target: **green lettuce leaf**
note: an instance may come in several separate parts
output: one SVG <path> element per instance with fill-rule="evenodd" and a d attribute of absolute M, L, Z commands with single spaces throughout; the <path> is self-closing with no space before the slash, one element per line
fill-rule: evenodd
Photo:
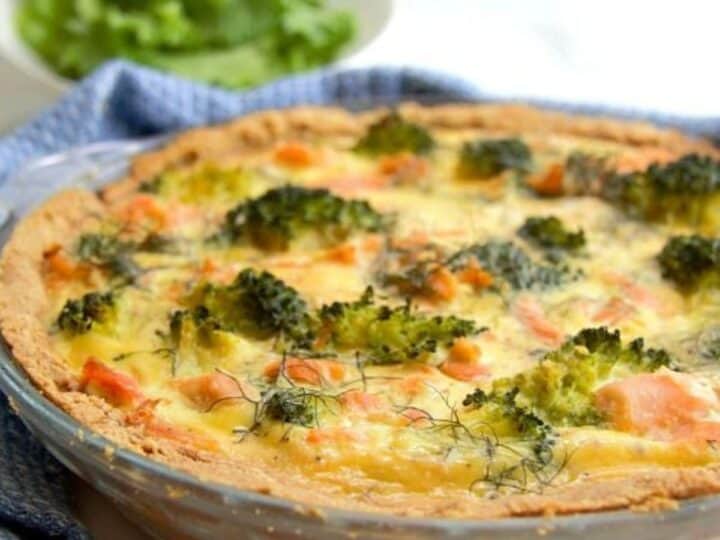
<path fill-rule="evenodd" d="M 71 78 L 82 77 L 103 62 L 112 58 L 125 58 L 177 73 L 182 76 L 233 88 L 252 86 L 289 73 L 307 70 L 333 61 L 355 34 L 355 20 L 349 12 L 329 9 L 323 0 L 25 0 L 18 11 L 17 24 L 21 38 L 59 74 Z"/>

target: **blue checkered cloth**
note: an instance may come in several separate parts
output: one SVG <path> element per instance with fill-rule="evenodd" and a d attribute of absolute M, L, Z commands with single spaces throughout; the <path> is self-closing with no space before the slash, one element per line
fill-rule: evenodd
<path fill-rule="evenodd" d="M 92 142 L 164 133 L 203 124 L 214 123 L 256 110 L 304 104 L 339 104 L 355 109 L 386 104 L 409 98 L 422 102 L 489 100 L 498 97 L 483 93 L 462 80 L 444 75 L 409 69 L 378 68 L 348 71 L 322 71 L 286 79 L 246 92 L 231 92 L 194 83 L 124 62 L 110 62 L 76 86 L 56 105 L 33 121 L 0 140 L 0 183 L 20 167 L 35 158 Z M 87 532 L 71 514 L 68 487 L 69 474 L 43 448 L 8 409 L 5 398 L 0 395 L 0 530 L 0 538 L 88 538 Z M 556 103 L 535 101 L 535 104 L 564 110 L 642 118 L 720 139 L 720 118 L 692 119 L 626 110 L 610 110 L 601 106 L 572 107 Z"/>

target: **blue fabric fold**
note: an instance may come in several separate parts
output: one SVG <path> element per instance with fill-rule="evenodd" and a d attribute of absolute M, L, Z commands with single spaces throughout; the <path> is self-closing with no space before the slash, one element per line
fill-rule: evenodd
<path fill-rule="evenodd" d="M 69 91 L 60 102 L 23 127 L 0 139 L 0 182 L 4 181 L 22 166 L 35 158 L 92 142 L 165 133 L 203 124 L 215 123 L 256 110 L 306 104 L 337 104 L 354 109 L 390 104 L 403 99 L 411 99 L 426 103 L 500 99 L 483 92 L 458 78 L 414 69 L 375 68 L 346 71 L 321 71 L 282 80 L 250 91 L 232 92 L 195 83 L 125 62 L 115 61 L 107 64 Z M 0 395 L 0 530 L 0 538 L 86 538 L 88 533 L 73 517 L 68 489 L 69 473 L 47 453 L 10 410 L 4 397 Z M 720 139 L 720 117 L 702 119 L 677 117 L 642 111 L 609 109 L 603 106 L 572 106 L 550 101 L 534 103 L 556 109 L 595 114 L 608 114 L 645 119 Z"/>

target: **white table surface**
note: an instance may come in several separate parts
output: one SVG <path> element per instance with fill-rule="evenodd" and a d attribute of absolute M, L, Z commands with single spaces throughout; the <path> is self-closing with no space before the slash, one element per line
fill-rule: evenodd
<path fill-rule="evenodd" d="M 417 66 L 461 75 L 488 92 L 521 97 L 542 97 L 581 103 L 603 103 L 696 116 L 720 116 L 720 77 L 716 65 L 720 3 L 711 0 L 649 1 L 606 0 L 592 3 L 562 0 L 397 0 L 395 12 L 386 30 L 373 44 L 350 60 L 349 65 L 358 67 L 377 64 Z M 58 92 L 40 85 L 17 71 L 0 58 L 0 133 L 31 117 L 58 97 Z M 89 486 L 78 480 L 74 485 L 77 513 L 98 538 L 130 540 L 147 538 Z"/>

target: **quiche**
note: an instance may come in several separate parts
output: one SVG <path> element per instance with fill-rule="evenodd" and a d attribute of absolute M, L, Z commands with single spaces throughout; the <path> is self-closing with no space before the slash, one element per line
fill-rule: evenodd
<path fill-rule="evenodd" d="M 223 125 L 193 130 L 134 160 L 129 175 L 96 193 L 77 188 L 59 193 L 21 220 L 4 249 L 0 269 L 0 327 L 5 340 L 34 383 L 58 406 L 114 443 L 203 479 L 318 506 L 407 515 L 490 518 L 666 506 L 676 500 L 720 493 L 720 160 L 711 143 L 646 124 L 561 114 L 518 105 L 447 105 L 430 107 L 409 104 L 354 114 L 335 108 L 304 108 L 256 113 Z"/>

